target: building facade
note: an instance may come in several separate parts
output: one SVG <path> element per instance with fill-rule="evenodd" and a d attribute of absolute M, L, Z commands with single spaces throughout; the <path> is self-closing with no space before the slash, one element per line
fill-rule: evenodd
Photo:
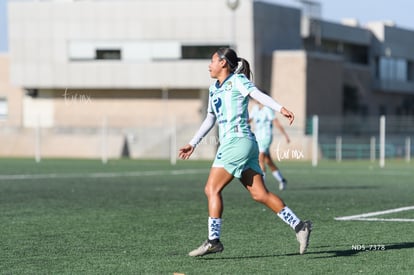
<path fill-rule="evenodd" d="M 9 16 L 10 80 L 13 86 L 20 87 L 25 91 L 21 96 L 21 118 L 18 126 L 25 128 L 40 126 L 44 129 L 68 129 L 72 127 L 99 127 L 106 122 L 111 128 L 124 129 L 113 134 L 112 156 L 117 156 L 126 142 L 134 153 L 139 150 L 132 144 L 142 133 L 124 131 L 129 128 L 156 127 L 164 129 L 175 123 L 179 133 L 184 135 L 178 142 L 187 142 L 196 128 L 187 125 L 198 125 L 204 117 L 208 86 L 212 83 L 207 71 L 210 56 L 217 48 L 230 46 L 251 63 L 254 74 L 253 79 L 260 88 L 271 91 L 272 96 L 295 112 L 297 118 L 292 132 L 296 137 L 296 146 L 307 148 L 307 120 L 312 115 L 339 117 L 350 115 L 365 116 L 385 114 L 390 115 L 414 115 L 414 31 L 402 29 L 392 24 L 381 22 L 360 26 L 354 22 L 334 23 L 303 15 L 300 9 L 262 1 L 242 0 L 234 11 L 228 7 L 225 0 L 154 0 L 120 1 L 9 1 Z M 71 132 L 73 139 L 66 144 L 76 144 L 77 151 L 90 151 L 91 144 L 80 145 L 76 140 L 84 137 Z M 199 157 L 212 157 L 216 144 L 210 144 Z M 151 146 L 158 147 L 169 139 L 169 135 L 160 133 L 161 139 Z M 49 155 L 64 155 L 65 151 L 54 148 Z M 151 155 L 150 150 L 135 154 L 139 156 Z M 94 150 L 83 156 L 94 156 Z"/>

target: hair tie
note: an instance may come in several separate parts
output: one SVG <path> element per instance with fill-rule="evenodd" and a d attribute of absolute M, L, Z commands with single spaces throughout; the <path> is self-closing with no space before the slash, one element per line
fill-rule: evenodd
<path fill-rule="evenodd" d="M 230 66 L 230 68 L 235 69 L 237 68 L 237 64 L 233 64 L 233 62 L 231 62 L 223 52 L 220 49 L 215 52 L 218 54 L 218 55 L 220 59 L 225 59 L 228 63 Z M 239 60 L 241 59 L 237 57 L 237 62 L 241 61 Z"/>

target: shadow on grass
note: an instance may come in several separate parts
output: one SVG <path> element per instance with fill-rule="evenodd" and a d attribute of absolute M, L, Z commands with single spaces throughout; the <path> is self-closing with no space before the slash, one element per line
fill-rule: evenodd
<path fill-rule="evenodd" d="M 360 253 L 373 252 L 383 252 L 391 250 L 412 249 L 414 248 L 414 242 L 404 242 L 404 243 L 376 245 L 366 245 L 357 247 L 353 249 L 339 250 L 333 250 L 313 252 L 307 253 L 308 254 L 314 255 L 323 254 L 332 254 L 330 255 L 315 257 L 312 258 L 326 258 L 343 257 L 354 256 Z"/>
<path fill-rule="evenodd" d="M 372 245 L 371 247 L 366 245 L 362 248 L 356 249 L 334 250 L 324 250 L 312 252 L 312 251 L 306 253 L 305 255 L 314 256 L 310 258 L 318 259 L 329 258 L 354 256 L 360 253 L 371 252 L 383 252 L 391 250 L 412 249 L 414 248 L 414 242 L 404 242 L 406 243 L 390 244 L 384 244 L 384 249 L 377 245 L 377 246 Z M 303 256 L 298 253 L 288 253 L 286 254 L 281 254 L 259 255 L 253 255 L 225 257 L 221 257 L 220 254 L 212 254 L 211 256 L 196 258 L 202 260 L 226 260 L 249 259 L 256 259 L 277 257 L 288 256 Z M 329 254 L 322 256 L 315 256 L 321 254 Z M 318 248 L 323 248 L 322 246 Z"/>
<path fill-rule="evenodd" d="M 210 255 L 206 257 L 199 257 L 196 259 L 201 260 L 207 260 L 205 261 L 214 260 L 228 260 L 255 259 L 271 258 L 285 256 L 289 256 L 300 255 L 297 253 L 298 254 L 291 253 L 293 254 L 280 254 L 260 255 L 252 255 L 240 256 L 236 256 L 222 257 L 217 254 L 211 257 Z"/>
<path fill-rule="evenodd" d="M 376 186 L 343 186 L 339 185 L 339 186 L 334 185 L 332 186 L 315 186 L 297 187 L 293 187 L 289 189 L 296 190 L 362 190 L 377 189 L 380 187 Z"/>

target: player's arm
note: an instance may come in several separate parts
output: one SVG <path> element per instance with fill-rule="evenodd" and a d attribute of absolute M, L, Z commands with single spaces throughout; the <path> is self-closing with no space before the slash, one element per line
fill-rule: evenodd
<path fill-rule="evenodd" d="M 273 125 L 285 136 L 287 143 L 290 143 L 290 139 L 284 128 L 280 122 L 277 118 L 274 118 L 273 121 Z"/>
<path fill-rule="evenodd" d="M 272 98 L 269 96 L 263 93 L 259 90 L 256 87 L 254 90 L 250 92 L 250 97 L 254 99 L 265 106 L 267 106 L 275 111 L 279 112 L 283 115 L 289 120 L 289 124 L 292 124 L 294 120 L 294 116 L 293 112 L 290 111 L 284 107 Z"/>
<path fill-rule="evenodd" d="M 209 131 L 211 130 L 215 123 L 216 119 L 215 115 L 212 113 L 207 113 L 205 120 L 204 120 L 199 129 L 194 136 L 187 145 L 186 145 L 179 149 L 179 158 L 184 159 L 188 159 L 191 155 L 193 152 L 195 148 Z"/>

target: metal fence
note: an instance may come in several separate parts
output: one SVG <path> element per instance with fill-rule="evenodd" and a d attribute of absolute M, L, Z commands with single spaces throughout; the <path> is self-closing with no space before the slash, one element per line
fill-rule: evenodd
<path fill-rule="evenodd" d="M 28 127 L 10 126 L 4 121 L 0 121 L 0 157 L 33 157 L 38 161 L 44 157 L 100 158 L 104 162 L 112 158 L 154 158 L 169 159 L 174 163 L 177 155 L 178 148 L 188 142 L 201 124 L 190 122 L 180 118 L 170 118 L 147 125 L 140 124 L 145 118 L 134 119 L 128 118 L 111 118 L 103 117 L 94 119 L 84 118 L 78 118 L 83 121 L 91 121 L 85 126 L 66 125 L 61 124 L 50 127 Z M 285 127 L 290 136 L 292 141 L 289 145 L 284 144 L 279 148 L 279 141 L 283 142 L 279 133 L 275 133 L 275 141 L 272 148 L 276 159 L 276 151 L 288 153 L 301 152 L 301 159 L 314 160 L 324 159 L 340 161 L 347 159 L 365 159 L 378 160 L 382 153 L 384 158 L 400 158 L 410 161 L 414 148 L 412 140 L 414 136 L 414 117 L 393 117 L 389 116 L 385 118 L 384 138 L 381 140 L 380 117 L 330 117 L 319 116 L 316 134 L 314 120 L 311 116 L 305 121 L 295 121 L 293 126 Z M 218 143 L 216 130 L 212 130 L 195 152 L 193 158 L 213 159 Z M 114 121 L 124 121 L 128 127 L 115 125 Z"/>
<path fill-rule="evenodd" d="M 339 160 L 346 159 L 369 159 L 374 160 L 380 157 L 381 153 L 381 117 L 361 117 L 357 116 L 339 117 L 330 117 L 318 116 L 318 143 L 322 158 Z M 384 149 L 384 158 L 404 158 L 409 160 L 414 151 L 414 147 L 411 141 L 414 137 L 414 117 L 402 116 L 384 116 L 384 139 L 383 143 Z M 306 125 L 306 133 L 313 136 L 313 119 L 308 117 Z"/>

